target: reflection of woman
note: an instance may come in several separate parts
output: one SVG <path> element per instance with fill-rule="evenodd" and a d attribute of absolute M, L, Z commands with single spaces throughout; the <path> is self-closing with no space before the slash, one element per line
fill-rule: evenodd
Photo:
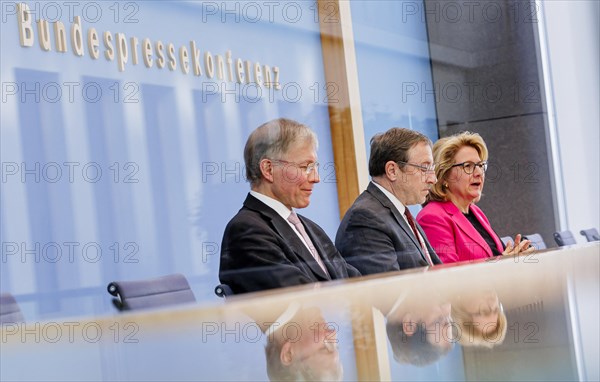
<path fill-rule="evenodd" d="M 485 214 L 474 204 L 481 198 L 487 166 L 488 150 L 480 134 L 464 132 L 456 135 L 438 140 L 433 147 L 433 152 L 436 170 L 437 183 L 431 188 L 427 203 L 416 218 L 422 227 L 436 252 L 444 263 L 463 261 L 531 251 L 529 239 L 521 241 L 521 234 L 516 236 L 514 244 L 510 241 L 505 248 L 497 234 L 493 230 Z"/>
<path fill-rule="evenodd" d="M 464 346 L 477 346 L 491 348 L 502 343 L 505 337 L 507 329 L 507 320 L 496 293 L 492 291 L 488 291 L 478 294 L 471 294 L 467 296 L 461 296 L 452 306 L 452 317 L 454 321 L 455 336 L 460 344 Z"/>

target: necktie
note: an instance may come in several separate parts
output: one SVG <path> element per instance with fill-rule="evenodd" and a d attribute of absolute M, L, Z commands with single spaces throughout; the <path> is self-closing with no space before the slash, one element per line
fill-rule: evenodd
<path fill-rule="evenodd" d="M 415 237 L 419 243 L 429 265 L 433 265 L 431 258 L 424 243 L 421 240 L 416 227 L 413 216 L 412 215 L 408 208 L 406 206 L 404 214 L 411 228 Z"/>
<path fill-rule="evenodd" d="M 294 211 L 288 216 L 288 221 L 293 224 L 296 229 L 300 234 L 305 241 L 308 246 L 313 257 L 326 274 L 328 274 L 327 270 L 324 264 L 312 242 L 300 220 L 297 215 Z"/>

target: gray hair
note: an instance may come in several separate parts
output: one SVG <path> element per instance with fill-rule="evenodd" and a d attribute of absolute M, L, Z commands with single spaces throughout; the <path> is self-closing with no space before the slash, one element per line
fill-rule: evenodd
<path fill-rule="evenodd" d="M 300 123 L 293 120 L 282 118 L 269 121 L 263 124 L 254 130 L 249 136 L 244 149 L 244 157 L 247 180 L 253 185 L 260 183 L 262 176 L 260 165 L 261 160 L 266 158 L 277 159 L 286 154 L 293 145 L 300 143 L 309 143 L 314 145 L 315 149 L 318 147 L 318 140 L 316 134 L 308 127 Z"/>

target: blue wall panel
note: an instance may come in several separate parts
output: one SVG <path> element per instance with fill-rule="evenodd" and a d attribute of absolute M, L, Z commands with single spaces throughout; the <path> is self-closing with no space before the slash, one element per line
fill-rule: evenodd
<path fill-rule="evenodd" d="M 434 86 L 432 75 L 423 1 L 352 1 L 351 6 L 363 117 L 367 153 L 370 153 L 369 140 L 376 133 L 385 131 L 392 127 L 407 127 L 421 132 L 434 141 L 438 139 Z"/>
<path fill-rule="evenodd" d="M 276 6 L 253 2 L 262 8 L 246 8 L 245 3 L 159 2 L 79 2 L 74 6 L 61 3 L 27 2 L 35 17 L 50 21 L 50 52 L 40 49 L 38 30 L 33 22 L 33 47 L 20 46 L 15 3 L 2 2 L 1 47 L 2 100 L 1 131 L 2 181 L 1 212 L 2 257 L 1 288 L 16 295 L 28 319 L 113 312 L 105 286 L 112 280 L 147 278 L 180 271 L 188 277 L 198 300 L 216 300 L 212 290 L 218 282 L 219 249 L 225 224 L 239 209 L 250 185 L 244 179 L 243 146 L 250 131 L 270 119 L 284 117 L 296 119 L 313 127 L 320 138 L 319 159 L 325 172 L 309 206 L 303 213 L 321 224 L 332 237 L 340 224 L 327 105 L 322 93 L 316 101 L 313 87 L 325 88 L 319 29 L 312 2 L 283 2 Z M 280 67 L 282 89 L 277 91 L 252 85 L 206 78 L 204 52 L 221 55 L 230 50 L 235 58 Z M 140 44 L 144 38 L 174 44 L 177 51 L 177 69 L 157 68 L 155 51 L 153 67 L 145 67 Z M 102 32 L 124 33 L 128 47 L 128 61 L 120 72 L 116 60 L 106 60 Z M 200 50 L 203 76 L 182 73 L 178 49 L 189 45 L 192 39 Z M 73 16 L 81 16 L 84 54 L 76 57 L 70 40 Z M 53 23 L 58 20 L 66 25 L 67 53 L 56 52 Z M 100 59 L 92 59 L 86 40 L 92 26 L 100 35 Z M 130 37 L 138 37 L 138 63 L 134 65 Z"/>

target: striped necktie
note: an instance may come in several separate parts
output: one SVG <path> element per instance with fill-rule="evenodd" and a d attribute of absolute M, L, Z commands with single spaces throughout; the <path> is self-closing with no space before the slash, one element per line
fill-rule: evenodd
<path fill-rule="evenodd" d="M 293 224 L 296 229 L 300 234 L 308 246 L 313 257 L 326 274 L 328 274 L 327 270 L 324 264 L 315 247 L 307 233 L 303 225 L 297 215 L 293 210 L 288 218 L 288 221 Z"/>

